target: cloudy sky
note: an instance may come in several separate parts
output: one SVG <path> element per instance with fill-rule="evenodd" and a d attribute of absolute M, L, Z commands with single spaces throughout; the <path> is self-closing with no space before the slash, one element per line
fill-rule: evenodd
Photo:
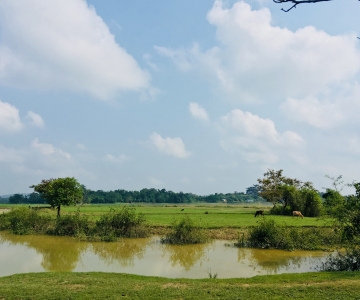
<path fill-rule="evenodd" d="M 156 188 L 202 194 L 241 191 L 255 183 L 267 169 L 283 169 L 286 176 L 313 182 L 318 189 L 332 184 L 324 175 L 343 176 L 345 181 L 360 180 L 360 39 L 360 3 L 355 0 L 340 0 L 324 3 L 301 5 L 287 13 L 281 11 L 282 6 L 270 0 L 220 1 L 104 0 L 0 0 L 0 194 L 31 192 L 30 185 L 39 183 L 43 179 L 72 176 L 92 190 Z"/>

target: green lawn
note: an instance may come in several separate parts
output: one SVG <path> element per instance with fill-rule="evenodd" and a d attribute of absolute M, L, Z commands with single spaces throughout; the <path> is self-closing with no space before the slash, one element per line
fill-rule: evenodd
<path fill-rule="evenodd" d="M 339 272 L 327 273 L 318 273 L 288 274 L 279 275 L 259 276 L 247 279 L 169 279 L 157 277 L 149 277 L 125 274 L 107 273 L 39 273 L 21 274 L 5 277 L 0 277 L 0 299 L 139 299 L 143 300 L 160 299 L 261 299 L 307 299 L 311 300 L 320 299 L 333 299 L 339 300 L 360 299 L 360 272 Z"/>

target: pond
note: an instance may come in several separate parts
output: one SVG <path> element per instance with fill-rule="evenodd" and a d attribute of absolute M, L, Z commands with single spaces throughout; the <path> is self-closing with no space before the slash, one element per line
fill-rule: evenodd
<path fill-rule="evenodd" d="M 39 272 L 47 271 L 52 272 L 62 271 L 79 272 L 89 272 L 93 271 L 125 273 L 173 278 L 207 278 L 210 272 L 218 275 L 218 278 L 231 278 L 250 277 L 258 275 L 305 272 L 315 272 L 317 267 L 330 253 L 318 251 L 296 251 L 292 252 L 277 250 L 245 249 L 231 246 L 228 241 L 217 240 L 204 245 L 189 245 L 185 246 L 165 245 L 161 244 L 159 237 L 155 237 L 140 239 L 124 239 L 118 242 L 109 243 L 101 242 L 83 242 L 69 237 L 37 236 L 24 236 L 14 235 L 4 232 L 0 232 L 0 276 L 4 276 L 18 273 Z"/>

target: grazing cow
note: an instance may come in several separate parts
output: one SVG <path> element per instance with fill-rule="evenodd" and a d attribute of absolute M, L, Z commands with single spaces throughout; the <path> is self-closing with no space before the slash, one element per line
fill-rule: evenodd
<path fill-rule="evenodd" d="M 255 214 L 255 217 L 260 216 L 264 216 L 263 212 L 265 211 L 261 210 L 257 210 Z"/>
<path fill-rule="evenodd" d="M 294 216 L 304 218 L 304 217 L 300 211 L 294 211 L 292 212 L 293 216 L 294 218 Z"/>

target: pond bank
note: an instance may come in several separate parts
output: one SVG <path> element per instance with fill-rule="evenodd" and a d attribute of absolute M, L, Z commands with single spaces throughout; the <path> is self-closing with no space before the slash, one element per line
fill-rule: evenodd
<path fill-rule="evenodd" d="M 201 300 L 212 299 L 307 299 L 315 300 L 321 299 L 358 299 L 360 287 L 360 272 L 344 272 L 291 274 L 260 276 L 244 279 L 170 279 L 158 277 L 149 277 L 125 274 L 101 273 L 96 273 L 42 273 L 22 274 L 5 277 L 0 277 L 0 297 L 6 299 L 115 299 L 197 299 Z"/>
<path fill-rule="evenodd" d="M 209 235 L 210 239 L 219 240 L 226 240 L 230 241 L 237 240 L 240 234 L 247 232 L 247 229 L 241 228 L 243 229 L 237 228 L 229 228 L 223 227 L 225 228 L 208 229 L 204 229 L 207 234 Z M 160 236 L 164 236 L 168 233 L 170 232 L 171 228 L 166 226 L 149 226 L 149 231 L 148 231 L 150 235 Z"/>

